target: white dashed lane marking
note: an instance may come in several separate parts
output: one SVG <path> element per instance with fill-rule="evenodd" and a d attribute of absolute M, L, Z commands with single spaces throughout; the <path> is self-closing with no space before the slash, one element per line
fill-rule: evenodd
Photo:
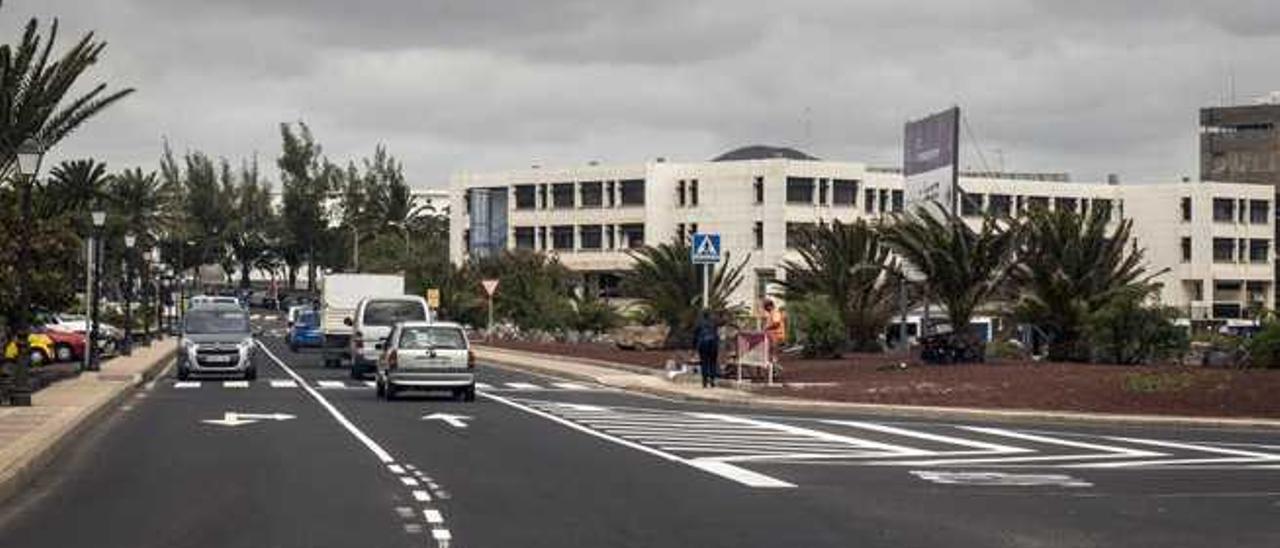
<path fill-rule="evenodd" d="M 242 380 L 238 381 L 223 381 L 223 388 L 236 388 L 236 389 L 249 387 L 249 381 Z"/>
<path fill-rule="evenodd" d="M 347 386 L 343 381 L 321 380 L 322 381 L 317 381 L 317 385 L 321 388 L 330 389 L 336 389 L 346 388 Z"/>
<path fill-rule="evenodd" d="M 201 388 L 201 382 L 197 381 L 179 381 L 174 383 L 173 387 L 176 389 L 184 389 Z"/>

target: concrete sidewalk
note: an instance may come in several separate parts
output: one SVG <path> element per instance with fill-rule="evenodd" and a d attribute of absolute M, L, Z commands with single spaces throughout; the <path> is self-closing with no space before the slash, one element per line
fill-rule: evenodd
<path fill-rule="evenodd" d="M 1015 422 L 1054 422 L 1076 424 L 1115 425 L 1121 424 L 1201 427 L 1280 428 L 1280 420 L 1260 418 L 1207 417 L 1117 414 L 1019 409 L 994 409 L 853 403 L 771 396 L 732 386 L 734 381 L 727 382 L 724 388 L 703 389 L 695 378 L 691 383 L 685 378 L 669 379 L 665 371 L 640 368 L 635 366 L 477 345 L 473 349 L 478 361 L 556 376 L 596 383 L 617 388 L 684 400 L 792 411 L 824 413 L 853 413 L 904 417 Z"/>
<path fill-rule="evenodd" d="M 178 339 L 170 338 L 153 343 L 150 347 L 136 347 L 132 356 L 114 358 L 102 363 L 101 371 L 83 373 L 74 378 L 63 380 L 33 394 L 33 405 L 29 407 L 0 407 L 0 504 L 28 484 L 65 444 L 104 415 L 111 405 L 120 401 L 128 392 L 159 372 L 175 355 Z"/>

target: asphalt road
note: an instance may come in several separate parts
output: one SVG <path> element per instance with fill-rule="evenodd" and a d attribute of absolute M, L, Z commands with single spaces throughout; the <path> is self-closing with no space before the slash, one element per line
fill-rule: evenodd
<path fill-rule="evenodd" d="M 386 403 L 375 398 L 372 388 L 320 363 L 318 353 L 292 353 L 270 332 L 259 355 L 259 379 L 245 384 L 208 379 L 183 384 L 166 375 L 131 399 L 51 465 L 43 480 L 0 512 L 0 547 L 288 547 L 439 546 L 469 547 L 1020 546 L 1280 546 L 1280 432 L 930 422 L 841 415 L 821 416 L 685 403 L 483 366 L 481 397 L 471 404 L 429 394 Z"/>

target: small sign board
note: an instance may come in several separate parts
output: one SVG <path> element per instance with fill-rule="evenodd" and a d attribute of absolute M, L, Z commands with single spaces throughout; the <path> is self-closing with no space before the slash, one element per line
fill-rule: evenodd
<path fill-rule="evenodd" d="M 429 288 L 426 292 L 426 299 L 429 307 L 433 309 L 438 309 L 440 306 L 440 290 L 437 288 Z"/>
<path fill-rule="evenodd" d="M 721 242 L 719 233 L 695 233 L 692 238 L 691 255 L 691 261 L 695 264 L 715 264 L 721 261 Z"/>
<path fill-rule="evenodd" d="M 497 288 L 499 283 L 499 279 L 486 279 L 481 281 L 482 285 L 484 288 L 488 296 L 492 297 Z"/>

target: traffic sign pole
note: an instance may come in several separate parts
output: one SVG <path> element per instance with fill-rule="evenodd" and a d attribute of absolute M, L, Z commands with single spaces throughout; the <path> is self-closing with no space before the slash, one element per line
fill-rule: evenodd
<path fill-rule="evenodd" d="M 716 233 L 695 233 L 692 238 L 691 255 L 691 262 L 702 267 L 702 286 L 702 307 L 707 310 L 711 310 L 710 295 L 710 281 L 713 271 L 713 266 L 720 261 L 721 251 L 720 236 Z"/>

